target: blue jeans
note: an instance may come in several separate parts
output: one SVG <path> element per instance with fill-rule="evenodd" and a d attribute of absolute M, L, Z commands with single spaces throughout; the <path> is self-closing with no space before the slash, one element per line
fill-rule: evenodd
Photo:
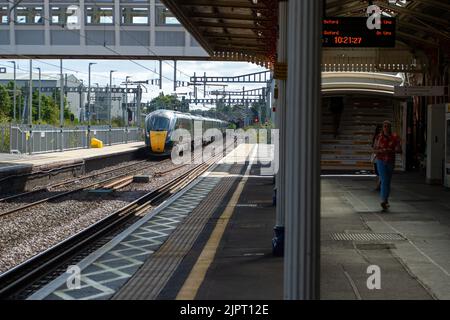
<path fill-rule="evenodd" d="M 380 193 L 381 199 L 384 202 L 388 202 L 391 186 L 390 188 L 391 183 L 391 180 L 394 168 L 394 163 L 392 162 L 388 162 L 380 160 L 376 160 L 379 175 L 381 183 L 381 189 Z"/>

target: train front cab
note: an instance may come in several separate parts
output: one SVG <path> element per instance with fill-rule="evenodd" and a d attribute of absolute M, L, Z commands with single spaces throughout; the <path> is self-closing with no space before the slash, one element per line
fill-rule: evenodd
<path fill-rule="evenodd" d="M 170 143 L 171 145 L 170 136 L 172 121 L 172 119 L 168 117 L 161 115 L 153 115 L 147 119 L 146 126 L 146 144 L 149 150 L 152 155 L 165 155 L 170 154 Z"/>

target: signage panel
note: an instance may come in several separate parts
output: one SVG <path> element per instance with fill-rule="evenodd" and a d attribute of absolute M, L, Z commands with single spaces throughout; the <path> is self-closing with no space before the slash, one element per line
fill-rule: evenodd
<path fill-rule="evenodd" d="M 323 47 L 395 47 L 396 31 L 396 22 L 395 18 L 385 17 L 381 17 L 381 29 L 374 29 L 372 30 L 367 27 L 367 17 L 333 17 L 323 19 L 323 26 L 322 30 L 323 35 L 322 39 Z"/>
<path fill-rule="evenodd" d="M 445 87 L 443 86 L 395 86 L 394 91 L 394 95 L 397 96 L 405 97 L 412 96 L 444 96 L 445 94 Z"/>

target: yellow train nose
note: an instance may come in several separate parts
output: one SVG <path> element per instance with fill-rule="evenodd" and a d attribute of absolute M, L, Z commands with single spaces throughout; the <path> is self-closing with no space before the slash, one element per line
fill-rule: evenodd
<path fill-rule="evenodd" d="M 164 152 L 165 143 L 167 135 L 167 131 L 150 131 L 150 146 L 152 151 L 155 152 L 160 153 Z"/>

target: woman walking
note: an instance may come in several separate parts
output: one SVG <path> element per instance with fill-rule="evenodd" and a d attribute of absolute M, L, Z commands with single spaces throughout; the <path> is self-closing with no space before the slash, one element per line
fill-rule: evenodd
<path fill-rule="evenodd" d="M 392 176 L 395 165 L 395 153 L 401 153 L 401 145 L 397 134 L 392 132 L 392 126 L 390 122 L 386 120 L 383 123 L 382 131 L 376 140 L 375 147 L 376 159 L 377 167 L 381 183 L 381 188 L 380 192 L 381 200 L 381 206 L 384 211 L 389 208 L 389 201 L 388 201 L 390 193 L 391 181 Z"/>

